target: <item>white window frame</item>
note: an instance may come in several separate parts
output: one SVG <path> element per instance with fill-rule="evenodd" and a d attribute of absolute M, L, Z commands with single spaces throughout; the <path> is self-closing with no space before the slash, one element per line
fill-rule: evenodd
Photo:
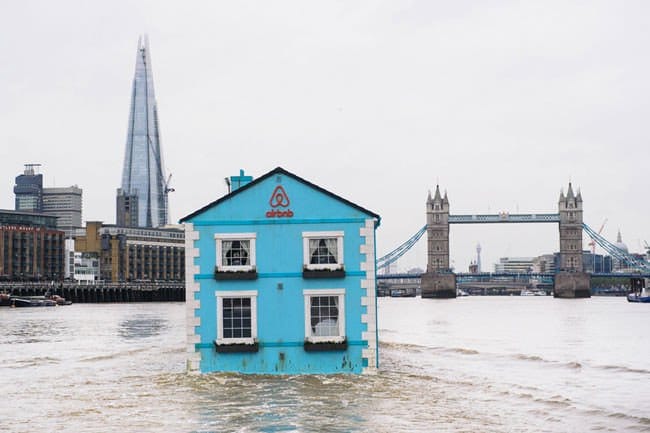
<path fill-rule="evenodd" d="M 338 343 L 344 342 L 346 338 L 345 315 L 345 289 L 303 289 L 304 301 L 305 335 L 306 341 L 313 343 L 323 343 L 327 342 Z M 311 305 L 310 300 L 312 296 L 338 296 L 338 307 L 339 321 L 338 319 L 339 332 L 339 336 L 311 336 Z"/>
<path fill-rule="evenodd" d="M 257 339 L 257 290 L 241 291 L 216 291 L 217 311 L 217 335 L 216 344 L 254 344 Z M 223 298 L 251 298 L 251 337 L 241 338 L 223 338 Z"/>
<path fill-rule="evenodd" d="M 303 264 L 306 270 L 336 270 L 343 269 L 344 259 L 344 231 L 320 231 L 318 232 L 302 232 L 303 242 Z M 309 243 L 309 239 L 321 239 L 324 238 L 337 238 L 337 247 L 338 263 L 330 264 L 310 264 Z"/>
<path fill-rule="evenodd" d="M 214 235 L 216 247 L 216 265 L 217 271 L 225 272 L 234 271 L 232 272 L 251 271 L 256 270 L 256 233 L 215 233 Z M 250 240 L 249 265 L 233 266 L 227 266 L 223 264 L 222 249 L 222 242 L 225 240 Z"/>

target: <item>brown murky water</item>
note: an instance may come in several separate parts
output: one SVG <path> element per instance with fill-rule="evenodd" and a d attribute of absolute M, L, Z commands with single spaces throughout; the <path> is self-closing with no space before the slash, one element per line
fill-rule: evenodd
<path fill-rule="evenodd" d="M 82 304 L 56 308 L 0 309 L 0 431 L 17 432 L 285 432 L 525 432 L 650 431 L 650 345 L 648 341 L 650 306 L 628 304 L 623 298 L 594 298 L 586 300 L 555 300 L 549 297 L 470 297 L 453 300 L 379 299 L 380 371 L 374 376 L 244 376 L 233 374 L 185 375 L 184 305 L 176 303 L 146 304 Z"/>

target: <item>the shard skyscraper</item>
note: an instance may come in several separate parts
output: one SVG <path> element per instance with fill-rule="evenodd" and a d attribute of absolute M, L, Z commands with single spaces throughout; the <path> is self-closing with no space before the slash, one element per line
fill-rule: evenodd
<path fill-rule="evenodd" d="M 117 225 L 135 227 L 160 227 L 167 224 L 168 216 L 168 192 L 172 190 L 167 186 L 160 142 L 159 124 L 154 89 L 148 39 L 146 36 L 138 41 L 135 72 L 133 81 L 126 147 L 122 176 L 121 188 L 117 190 Z"/>

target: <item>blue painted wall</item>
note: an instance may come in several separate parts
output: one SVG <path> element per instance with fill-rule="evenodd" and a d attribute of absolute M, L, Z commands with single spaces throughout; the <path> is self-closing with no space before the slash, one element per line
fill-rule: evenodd
<path fill-rule="evenodd" d="M 199 274 L 193 277 L 200 283 L 200 292 L 195 295 L 200 301 L 200 309 L 195 313 L 200 319 L 200 326 L 195 329 L 201 340 L 197 347 L 201 353 L 200 370 L 204 372 L 219 371 L 234 371 L 248 373 L 360 373 L 365 366 L 361 351 L 368 345 L 361 337 L 367 326 L 361 322 L 361 316 L 367 312 L 366 307 L 361 305 L 361 297 L 366 295 L 366 290 L 361 288 L 361 281 L 367 274 L 359 266 L 366 259 L 359 249 L 365 242 L 359 231 L 372 216 L 293 177 L 283 174 L 275 174 L 184 220 L 193 223 L 200 239 L 194 243 L 200 253 L 194 264 L 199 265 Z M 347 351 L 306 352 L 303 347 L 305 336 L 304 289 L 345 288 L 345 303 Z M 258 353 L 216 353 L 213 342 L 216 338 L 218 325 L 216 291 L 257 290 L 257 330 L 259 349 Z M 344 231 L 344 263 L 346 278 L 304 279 L 302 275 L 303 265 L 303 231 Z M 256 232 L 256 264 L 258 279 L 249 281 L 217 281 L 214 277 L 216 258 L 215 233 L 247 233 Z M 270 198 L 277 185 L 282 185 L 290 200 L 291 218 L 269 218 L 265 215 L 271 209 Z"/>

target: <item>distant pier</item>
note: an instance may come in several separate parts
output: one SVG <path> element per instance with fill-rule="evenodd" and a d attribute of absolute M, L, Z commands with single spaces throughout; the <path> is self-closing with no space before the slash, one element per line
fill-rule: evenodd
<path fill-rule="evenodd" d="M 59 295 L 74 303 L 117 303 L 140 302 L 185 302 L 185 284 L 181 282 L 140 282 L 84 284 L 63 283 L 7 282 L 0 284 L 0 293 L 6 293 L 16 297 L 52 295 Z"/>

